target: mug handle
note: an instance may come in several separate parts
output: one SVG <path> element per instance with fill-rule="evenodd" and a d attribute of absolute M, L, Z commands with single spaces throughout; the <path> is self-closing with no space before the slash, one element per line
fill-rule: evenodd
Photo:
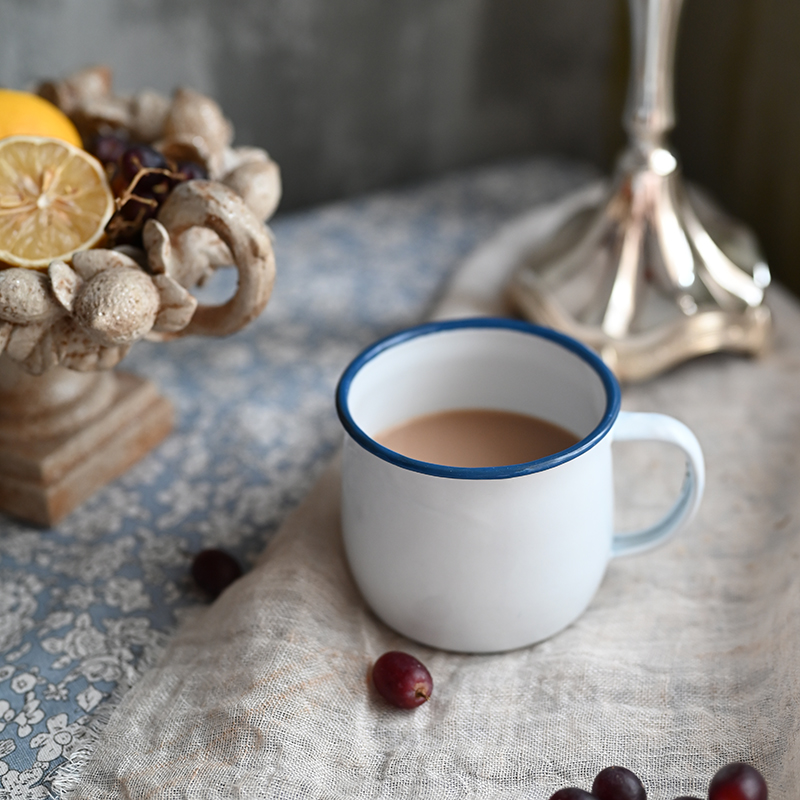
<path fill-rule="evenodd" d="M 705 469 L 702 451 L 698 441 L 693 432 L 680 421 L 663 414 L 621 411 L 611 433 L 613 441 L 657 441 L 675 444 L 683 450 L 686 458 L 686 475 L 677 501 L 661 520 L 646 528 L 626 534 L 615 534 L 612 543 L 612 558 L 642 552 L 662 543 L 684 524 L 689 522 L 697 510 L 703 494 L 705 482 Z"/>

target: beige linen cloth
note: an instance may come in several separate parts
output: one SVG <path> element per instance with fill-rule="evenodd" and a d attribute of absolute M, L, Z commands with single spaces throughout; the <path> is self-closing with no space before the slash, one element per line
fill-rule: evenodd
<path fill-rule="evenodd" d="M 404 639 L 380 623 L 364 605 L 346 569 L 339 529 L 339 476 L 335 462 L 269 546 L 258 566 L 179 630 L 161 658 L 122 699 L 91 750 L 62 773 L 62 787 L 69 798 L 482 798 L 545 798 L 567 784 L 589 789 L 595 772 L 612 763 L 626 766 L 642 776 L 651 800 L 705 793 L 710 776 L 725 762 L 746 759 L 766 774 L 772 800 L 800 798 L 800 546 L 800 481 L 800 309 L 777 288 L 769 296 L 778 327 L 774 351 L 759 361 L 724 354 L 700 359 L 648 383 L 624 389 L 623 407 L 634 410 L 657 410 L 680 418 L 696 431 L 706 454 L 709 485 L 698 518 L 668 544 L 646 554 L 612 562 L 593 604 L 575 624 L 546 642 L 506 654 L 474 656 L 437 652 Z M 440 309 L 441 316 L 499 311 L 500 288 L 512 263 L 578 201 L 574 196 L 512 223 L 462 267 Z M 629 527 L 653 519 L 667 507 L 682 479 L 681 459 L 666 445 L 620 445 L 616 452 L 620 524 Z M 428 665 L 435 682 L 432 700 L 413 712 L 386 705 L 368 684 L 369 665 L 389 648 L 410 651 Z"/>

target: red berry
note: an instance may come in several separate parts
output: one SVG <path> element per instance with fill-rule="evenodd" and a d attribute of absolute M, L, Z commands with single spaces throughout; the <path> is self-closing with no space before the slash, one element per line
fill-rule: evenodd
<path fill-rule="evenodd" d="M 417 707 L 427 701 L 432 693 L 433 683 L 430 673 L 422 663 L 409 654 L 398 651 L 389 651 L 381 656 L 375 663 L 372 670 L 372 679 L 376 689 L 383 698 L 396 707 L 409 709 Z"/>
<path fill-rule="evenodd" d="M 646 791 L 640 779 L 631 771 L 621 766 L 612 766 L 604 769 L 597 775 L 592 785 L 591 793 L 599 800 L 646 800 Z"/>
<path fill-rule="evenodd" d="M 708 800 L 767 800 L 768 792 L 765 780 L 759 771 L 750 765 L 738 762 L 734 762 L 723 767 L 715 774 L 709 785 Z"/>
<path fill-rule="evenodd" d="M 592 794 L 581 789 L 573 787 L 569 787 L 558 790 L 548 800 L 596 800 L 596 797 Z"/>
<path fill-rule="evenodd" d="M 194 557 L 191 567 L 191 574 L 197 585 L 212 598 L 216 598 L 225 589 L 242 575 L 242 571 L 237 561 L 230 554 L 218 549 L 206 549 L 201 551 Z"/>

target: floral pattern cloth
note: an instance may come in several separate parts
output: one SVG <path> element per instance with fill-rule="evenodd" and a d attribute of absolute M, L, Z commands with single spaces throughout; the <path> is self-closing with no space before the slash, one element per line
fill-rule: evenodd
<path fill-rule="evenodd" d="M 206 601 L 188 576 L 193 554 L 206 547 L 223 547 L 247 566 L 261 552 L 288 511 L 300 501 L 340 443 L 341 433 L 332 403 L 339 373 L 356 353 L 376 338 L 424 319 L 453 269 L 474 247 L 512 217 L 575 188 L 594 175 L 586 167 L 556 160 L 535 160 L 446 177 L 418 187 L 377 194 L 276 218 L 274 226 L 278 275 L 274 295 L 262 316 L 239 334 L 225 339 L 186 339 L 159 345 L 139 343 L 121 367 L 152 379 L 176 407 L 176 426 L 170 437 L 123 476 L 94 495 L 55 529 L 41 530 L 0 515 L 0 800 L 36 800 L 53 796 L 52 777 L 78 746 L 97 734 L 116 700 L 156 657 L 181 620 Z M 203 293 L 205 302 L 223 300 L 232 290 L 230 271 L 222 271 Z"/>

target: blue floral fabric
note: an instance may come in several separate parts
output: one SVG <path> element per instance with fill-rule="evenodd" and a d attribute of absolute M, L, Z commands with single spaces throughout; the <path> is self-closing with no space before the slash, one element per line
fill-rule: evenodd
<path fill-rule="evenodd" d="M 245 330 L 227 339 L 189 338 L 164 344 L 138 343 L 121 368 L 150 378 L 176 407 L 176 427 L 168 439 L 119 479 L 99 491 L 55 529 L 41 530 L 0 515 L 0 799 L 50 798 L 52 775 L 159 652 L 184 615 L 205 601 L 188 576 L 193 554 L 208 546 L 229 550 L 246 568 L 264 548 L 287 512 L 300 501 L 340 443 L 341 433 L 332 402 L 336 380 L 352 356 L 376 338 L 423 320 L 442 290 L 450 273 L 474 247 L 514 216 L 576 187 L 594 175 L 583 166 L 552 160 L 536 160 L 454 175 L 420 186 L 368 196 L 278 218 L 273 223 L 278 271 L 275 292 L 265 312 Z M 232 291 L 231 271 L 222 271 L 204 292 L 204 301 L 221 301 Z"/>

